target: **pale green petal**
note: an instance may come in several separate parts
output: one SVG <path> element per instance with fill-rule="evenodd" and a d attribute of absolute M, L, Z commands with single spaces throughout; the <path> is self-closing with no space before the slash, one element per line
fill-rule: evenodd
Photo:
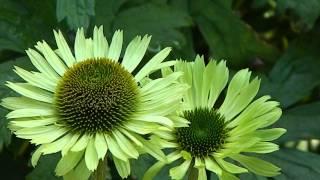
<path fill-rule="evenodd" d="M 93 58 L 93 42 L 92 38 L 87 38 L 85 42 L 86 42 L 85 46 L 86 44 L 85 59 L 83 60 L 87 60 Z"/>
<path fill-rule="evenodd" d="M 195 162 L 194 167 L 198 168 L 205 167 L 205 163 L 203 159 L 201 158 L 196 157 L 195 160 Z"/>
<path fill-rule="evenodd" d="M 79 28 L 81 29 L 78 29 L 76 34 L 74 46 L 75 56 L 77 62 L 82 61 L 86 59 L 86 39 L 84 35 L 84 31 L 83 28 Z"/>
<path fill-rule="evenodd" d="M 174 115 L 171 116 L 167 116 L 174 122 L 174 127 L 188 127 L 190 123 L 191 122 L 186 119 L 182 117 Z"/>
<path fill-rule="evenodd" d="M 138 158 L 139 154 L 135 147 L 133 145 L 122 133 L 117 130 L 116 130 L 112 131 L 112 132 L 117 143 L 124 153 L 125 153 L 129 156 L 136 159 Z"/>
<path fill-rule="evenodd" d="M 170 169 L 170 177 L 171 175 L 172 179 L 176 179 L 178 180 L 183 179 L 183 178 L 188 170 L 191 162 L 191 160 L 185 160 L 182 164 L 176 167 Z"/>
<path fill-rule="evenodd" d="M 66 65 L 65 65 L 57 55 L 44 40 L 42 43 L 40 42 L 39 41 L 35 47 L 43 54 L 45 58 L 53 69 L 61 76 L 63 76 L 64 73 L 67 69 Z"/>
<path fill-rule="evenodd" d="M 109 136 L 110 135 L 105 134 L 105 138 L 110 151 L 112 154 L 114 156 L 121 160 L 126 161 L 128 160 L 128 155 L 125 154 L 119 146 L 116 141 L 116 140 L 112 139 L 114 138 Z"/>
<path fill-rule="evenodd" d="M 153 80 L 147 84 L 142 87 L 141 90 L 142 93 L 152 93 L 157 92 L 171 85 L 172 83 L 177 82 L 178 78 L 184 73 L 181 72 L 174 72 L 176 73 L 172 73 L 164 78 L 159 78 L 155 80 Z"/>
<path fill-rule="evenodd" d="M 28 49 L 26 52 L 32 63 L 36 68 L 48 78 L 52 80 L 56 80 L 60 78 L 59 76 L 43 57 L 36 51 L 32 49 Z"/>
<path fill-rule="evenodd" d="M 10 124 L 14 124 L 12 125 L 23 128 L 29 128 L 43 126 L 49 125 L 53 124 L 57 122 L 57 118 L 48 118 L 40 117 L 38 118 L 20 118 L 13 121 L 10 121 Z"/>
<path fill-rule="evenodd" d="M 37 164 L 38 160 L 39 160 L 41 155 L 42 155 L 42 150 L 43 146 L 39 146 L 33 153 L 32 155 L 31 162 L 31 163 L 34 168 Z"/>
<path fill-rule="evenodd" d="M 28 128 L 24 128 L 17 131 L 14 133 L 18 136 L 21 136 L 25 138 L 30 138 L 31 140 L 32 136 L 37 136 L 48 133 L 49 132 L 55 131 L 60 128 L 56 127 L 58 126 L 52 125 L 50 126 L 44 126 Z"/>
<path fill-rule="evenodd" d="M 71 138 L 72 138 L 72 135 L 68 134 L 66 134 L 66 135 L 57 140 L 53 142 L 48 144 L 44 144 L 43 151 L 42 149 L 43 154 L 50 154 L 58 152 L 62 150 L 64 146 L 68 144 L 69 143 Z"/>
<path fill-rule="evenodd" d="M 76 61 L 66 41 L 61 32 L 61 31 L 56 32 L 55 30 L 54 33 L 54 34 L 57 46 L 58 46 L 59 51 L 61 55 L 61 57 L 67 65 L 68 67 L 72 67 L 72 66 Z"/>
<path fill-rule="evenodd" d="M 182 157 L 183 157 L 182 154 L 183 153 L 179 150 L 177 150 L 167 155 L 167 162 L 170 163 L 177 160 L 178 159 Z M 192 158 L 183 158 L 189 160 Z"/>
<path fill-rule="evenodd" d="M 172 141 L 176 140 L 176 136 L 173 134 L 171 129 L 168 130 L 170 131 L 161 131 L 157 130 L 159 131 L 154 131 L 153 134 L 157 135 L 157 136 L 166 140 Z"/>
<path fill-rule="evenodd" d="M 68 132 L 68 130 L 63 128 L 61 128 L 49 133 L 38 135 L 40 136 L 34 136 L 31 141 L 31 143 L 36 144 L 41 144 L 50 143 L 54 141 L 63 135 L 67 132 Z"/>
<path fill-rule="evenodd" d="M 34 86 L 38 87 L 42 89 L 49 90 L 47 91 L 54 92 L 55 90 L 55 85 L 51 83 L 51 82 L 44 78 L 40 80 L 39 78 L 43 76 L 43 73 L 42 76 L 40 76 L 37 74 L 32 73 L 23 69 L 19 67 L 15 66 L 15 70 L 14 70 L 19 76 L 25 80 L 30 84 Z"/>
<path fill-rule="evenodd" d="M 248 69 L 245 69 L 238 71 L 233 77 L 230 82 L 229 85 L 225 99 L 223 103 L 219 109 L 219 112 L 223 114 L 224 115 L 229 115 L 226 113 L 230 112 L 231 108 L 230 108 L 234 102 L 235 99 L 243 89 L 249 85 L 250 75 L 251 77 L 251 73 Z"/>
<path fill-rule="evenodd" d="M 204 159 L 205 161 L 206 170 L 207 169 L 210 171 L 214 172 L 215 174 L 220 175 L 222 174 L 222 170 L 216 162 L 211 158 L 209 157 L 207 157 Z"/>
<path fill-rule="evenodd" d="M 279 108 L 277 108 L 273 110 L 269 113 L 259 117 L 254 120 L 258 121 L 262 121 L 266 123 L 262 124 L 259 128 L 262 128 L 267 127 L 275 123 L 280 118 L 282 114 L 282 110 Z"/>
<path fill-rule="evenodd" d="M 58 163 L 55 170 L 56 174 L 56 175 L 60 176 L 64 175 L 70 171 L 74 168 L 76 167 L 76 166 L 79 162 L 83 156 L 83 151 L 79 151 L 81 152 L 70 152 L 61 158 Z"/>
<path fill-rule="evenodd" d="M 93 35 L 93 53 L 95 58 L 107 57 L 109 46 L 106 38 L 103 33 L 103 26 L 100 26 L 98 29 L 95 25 Z"/>
<path fill-rule="evenodd" d="M 88 170 L 86 166 L 85 159 L 83 158 L 80 162 L 75 169 L 66 174 L 63 178 L 65 179 L 63 180 L 88 180 L 92 172 Z"/>
<path fill-rule="evenodd" d="M 62 156 L 63 156 L 69 152 L 69 151 L 75 144 L 79 138 L 80 134 L 76 134 L 78 133 L 74 134 L 73 135 L 69 142 L 66 146 L 64 146 L 61 152 Z M 77 152 L 75 151 L 74 151 L 72 152 Z"/>
<path fill-rule="evenodd" d="M 80 151 L 86 148 L 87 145 L 89 141 L 89 136 L 84 134 L 84 135 L 81 136 L 79 140 L 75 143 L 71 149 L 71 151 L 76 151 L 74 152 L 79 151 Z"/>
<path fill-rule="evenodd" d="M 108 55 L 107 57 L 112 60 L 117 61 L 118 61 L 120 56 L 122 47 L 123 39 L 123 32 L 121 30 L 117 30 L 114 34 L 111 42 L 109 50 Z"/>
<path fill-rule="evenodd" d="M 47 116 L 54 115 L 55 113 L 54 109 L 19 109 L 17 110 L 11 111 L 11 112 L 6 115 L 6 117 L 9 119 L 16 118 L 33 117 L 42 116 Z"/>
<path fill-rule="evenodd" d="M 183 98 L 184 103 L 188 105 L 190 109 L 193 109 L 194 107 L 194 98 L 195 98 L 193 94 L 194 89 L 192 72 L 193 64 L 190 62 L 186 62 L 180 61 L 174 66 L 175 70 L 173 71 L 178 72 L 180 71 L 184 73 L 182 78 L 180 78 L 181 82 L 181 83 L 185 83 L 189 85 L 191 88 L 188 89 Z"/>
<path fill-rule="evenodd" d="M 254 173 L 259 175 L 264 176 L 270 177 L 275 176 L 280 174 L 280 168 L 279 168 L 272 164 L 268 162 L 261 159 L 255 157 L 251 157 L 239 154 L 238 154 L 231 156 L 231 158 L 237 161 L 244 166 L 250 171 Z"/>
<path fill-rule="evenodd" d="M 53 103 L 53 94 L 39 88 L 33 86 L 27 83 L 17 83 L 7 82 L 7 84 L 6 85 L 13 90 L 22 95 L 28 97 L 32 99 L 38 100 L 43 102 L 52 103 Z"/>
<path fill-rule="evenodd" d="M 262 113 L 257 113 L 262 111 L 261 110 L 261 109 L 265 109 L 266 103 L 267 100 L 271 98 L 270 96 L 263 96 L 251 103 L 242 113 L 229 123 L 228 122 L 228 127 L 233 128 L 239 125 L 240 124 L 245 124 L 247 123 L 256 117 L 263 115 Z"/>
<path fill-rule="evenodd" d="M 113 158 L 113 159 L 117 170 L 119 174 L 123 179 L 128 177 L 130 174 L 131 168 L 130 170 L 130 165 L 129 161 L 124 161 L 115 157 L 114 155 Z"/>
<path fill-rule="evenodd" d="M 160 161 L 166 161 L 166 157 L 164 153 L 161 151 L 161 147 L 157 144 L 146 140 L 142 137 L 141 138 L 138 134 L 136 137 L 139 141 L 143 143 L 144 146 L 142 147 L 144 151 L 148 153 L 155 158 Z"/>
<path fill-rule="evenodd" d="M 205 167 L 200 167 L 202 168 L 197 168 L 198 170 L 198 180 L 207 180 L 206 170 Z"/>
<path fill-rule="evenodd" d="M 97 152 L 95 146 L 95 139 L 92 137 L 90 137 L 88 144 L 86 148 L 85 155 L 85 160 L 87 168 L 91 171 L 93 171 L 97 168 L 99 161 Z"/>
<path fill-rule="evenodd" d="M 2 99 L 1 105 L 8 109 L 12 110 L 23 109 L 48 109 L 53 108 L 51 104 L 46 103 L 32 99 L 25 97 L 9 97 Z"/>
<path fill-rule="evenodd" d="M 282 113 L 281 109 L 279 108 L 277 108 L 272 111 L 249 121 L 247 123 L 239 125 L 235 128 L 230 131 L 230 135 L 231 134 L 239 136 L 241 135 L 250 133 L 254 131 L 259 128 L 263 128 L 272 124 L 277 121 L 280 117 Z"/>
<path fill-rule="evenodd" d="M 269 142 L 259 142 L 254 145 L 244 150 L 244 152 L 262 153 L 264 154 L 265 153 L 269 153 L 279 150 L 279 146 L 276 144 Z"/>
<path fill-rule="evenodd" d="M 136 81 L 139 82 L 141 80 L 157 67 L 169 54 L 171 50 L 171 48 L 166 48 L 164 49 L 158 53 L 152 58 L 148 61 L 148 63 L 144 65 L 144 66 L 135 76 Z"/>
<path fill-rule="evenodd" d="M 129 121 L 125 123 L 124 126 L 126 129 L 134 132 L 140 134 L 148 134 L 158 129 L 159 127 L 159 125 L 154 123 L 143 122 L 137 121 Z"/>
<path fill-rule="evenodd" d="M 239 180 L 239 178 L 231 174 L 226 172 L 227 171 L 223 171 L 221 176 L 219 178 L 222 180 Z"/>
<path fill-rule="evenodd" d="M 287 130 L 282 128 L 271 128 L 273 129 L 268 129 L 258 130 L 253 134 L 261 139 L 261 141 L 272 141 L 276 139 L 277 139 L 284 134 Z"/>
<path fill-rule="evenodd" d="M 216 65 L 216 61 L 210 60 L 210 61 L 207 66 L 204 73 L 204 77 L 203 91 L 206 91 L 208 85 L 210 88 L 209 96 L 208 101 L 208 106 L 210 109 L 214 105 L 220 94 L 227 84 L 229 76 L 229 71 L 227 67 L 226 66 L 226 62 L 222 61 L 217 64 Z M 203 96 L 203 98 L 207 98 L 207 96 Z"/>
<path fill-rule="evenodd" d="M 203 56 L 199 57 L 201 56 L 197 55 L 193 66 L 193 90 L 194 96 L 197 98 L 194 98 L 194 103 L 195 107 L 204 107 L 206 106 L 206 102 L 202 102 L 203 96 L 205 96 L 203 93 L 202 95 L 203 78 L 203 74 L 205 67 L 204 60 Z M 206 96 L 206 100 L 208 97 L 209 96 Z"/>
<path fill-rule="evenodd" d="M 236 97 L 232 99 L 232 102 L 228 103 L 229 107 L 226 108 L 228 109 L 220 110 L 219 110 L 225 117 L 228 120 L 232 119 L 234 117 L 242 111 L 253 99 L 256 95 L 259 89 L 260 85 L 260 80 L 256 78 L 255 79 L 251 81 L 248 85 L 242 88 L 240 92 L 239 91 Z M 226 106 L 222 106 L 223 109 Z"/>
<path fill-rule="evenodd" d="M 176 62 L 178 61 L 172 60 L 168 60 L 170 61 L 166 61 L 161 63 L 152 70 L 149 74 L 150 74 L 158 70 L 160 70 L 164 68 L 171 67 L 169 66 L 173 66 L 178 63 Z"/>
<path fill-rule="evenodd" d="M 150 138 L 151 141 L 159 145 L 164 148 L 175 148 L 179 147 L 179 144 L 175 142 L 168 141 L 159 137 L 158 135 L 152 135 Z"/>
<path fill-rule="evenodd" d="M 151 36 L 145 35 L 142 39 L 140 38 L 142 37 L 138 36 L 131 41 L 126 49 L 123 59 L 123 60 L 121 64 L 130 72 L 132 72 L 138 65 L 142 59 L 147 49 L 151 39 Z"/>
<path fill-rule="evenodd" d="M 238 166 L 232 163 L 226 161 L 220 158 L 217 158 L 215 159 L 218 164 L 225 170 L 231 173 L 236 174 L 240 173 L 244 173 L 248 172 L 248 170 L 244 168 Z"/>
<path fill-rule="evenodd" d="M 234 154 L 242 152 L 243 150 L 248 148 L 249 147 L 253 146 L 255 144 L 260 141 L 260 139 L 256 137 L 251 137 L 245 136 L 247 137 L 241 137 L 236 141 L 230 143 L 226 143 L 224 146 L 224 149 L 221 149 L 219 152 L 219 157 L 217 154 L 216 156 L 220 158 L 223 158 L 229 156 L 230 154 Z"/>
<path fill-rule="evenodd" d="M 98 156 L 99 159 L 104 159 L 105 156 L 107 152 L 108 148 L 107 143 L 105 139 L 103 134 L 99 133 L 96 133 L 95 140 L 95 146 Z"/>
<path fill-rule="evenodd" d="M 169 67 L 164 67 L 162 68 L 161 69 L 161 73 L 162 77 L 164 77 L 165 78 L 173 73 L 173 70 Z M 177 62 L 178 61 L 174 61 L 176 65 Z"/>
<path fill-rule="evenodd" d="M 159 161 L 154 164 L 145 172 L 142 180 L 149 180 L 154 179 L 154 178 L 166 164 L 166 163 Z"/>
<path fill-rule="evenodd" d="M 131 140 L 138 146 L 142 147 L 143 145 L 136 137 L 135 139 L 135 135 L 134 137 L 131 133 L 135 133 L 134 132 L 130 132 L 130 133 L 126 130 L 122 128 L 118 128 L 119 130 Z"/>
<path fill-rule="evenodd" d="M 164 126 L 173 127 L 174 123 L 168 118 L 163 116 L 147 115 L 143 115 L 145 116 L 140 116 L 135 118 L 135 120 L 140 121 L 146 122 L 157 123 L 164 125 Z"/>

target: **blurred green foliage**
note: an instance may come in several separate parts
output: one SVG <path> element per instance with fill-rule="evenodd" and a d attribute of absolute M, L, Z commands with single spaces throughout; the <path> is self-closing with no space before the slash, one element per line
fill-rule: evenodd
<path fill-rule="evenodd" d="M 103 25 L 106 35 L 110 38 L 114 31 L 118 29 L 123 29 L 125 34 L 125 45 L 133 36 L 148 34 L 153 36 L 148 53 L 150 55 L 169 45 L 174 48 L 169 58 L 180 58 L 192 61 L 197 53 L 202 54 L 207 58 L 226 59 L 228 66 L 235 70 L 248 67 L 262 78 L 262 87 L 259 94 L 269 94 L 276 100 L 280 102 L 284 111 L 282 119 L 273 126 L 286 128 L 289 132 L 277 141 L 281 146 L 280 151 L 262 157 L 273 162 L 282 168 L 283 174 L 270 179 L 284 180 L 319 179 L 320 173 L 320 146 L 311 143 L 310 139 L 320 139 L 320 93 L 319 89 L 320 79 L 320 23 L 319 19 L 320 11 L 320 0 L 196 0 L 56 0 L 0 0 L 0 99 L 14 94 L 4 85 L 7 80 L 20 80 L 12 70 L 14 64 L 29 69 L 33 69 L 23 50 L 33 47 L 38 40 L 46 40 L 49 44 L 54 45 L 52 29 L 61 29 L 71 46 L 75 36 L 75 32 L 78 27 L 83 27 L 89 36 L 95 25 Z M 12 136 L 7 128 L 6 109 L 0 109 L 0 171 L 6 179 L 28 179 L 32 180 L 49 179 L 60 179 L 54 176 L 54 168 L 59 155 L 51 155 L 41 158 L 39 165 L 34 170 L 30 165 L 29 158 L 35 147 Z M 155 161 L 151 158 L 145 155 L 132 163 L 132 176 L 128 179 L 140 179 L 147 168 Z M 249 174 L 239 176 L 247 180 L 263 180 L 267 178 Z M 114 165 L 110 162 L 110 176 L 114 179 L 121 179 L 114 171 Z M 305 152 L 295 149 L 299 144 L 301 140 L 306 140 Z M 156 179 L 169 179 L 165 168 Z M 216 179 L 215 175 L 211 174 L 210 179 Z"/>

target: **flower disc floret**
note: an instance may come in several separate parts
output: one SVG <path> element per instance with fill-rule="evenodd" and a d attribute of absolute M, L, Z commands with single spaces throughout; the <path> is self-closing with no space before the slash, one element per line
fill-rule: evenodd
<path fill-rule="evenodd" d="M 109 132 L 124 121 L 135 111 L 138 101 L 138 87 L 132 75 L 122 67 L 119 63 L 105 59 L 91 59 L 79 63 L 75 65 L 66 72 L 59 82 L 55 95 L 55 102 L 60 121 L 68 126 L 75 131 L 87 133 L 105 132 Z"/>

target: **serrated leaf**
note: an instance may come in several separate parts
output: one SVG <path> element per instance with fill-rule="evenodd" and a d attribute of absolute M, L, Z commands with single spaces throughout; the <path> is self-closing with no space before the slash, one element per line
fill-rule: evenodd
<path fill-rule="evenodd" d="M 94 7 L 95 5 L 95 1 L 93 0 L 57 0 L 57 4 L 56 13 L 57 19 L 59 22 L 65 19 L 67 20 L 67 23 L 70 28 L 70 29 L 75 30 L 80 27 L 82 27 L 85 29 L 87 29 L 90 23 L 90 18 L 95 15 L 95 11 Z"/>
<path fill-rule="evenodd" d="M 258 38 L 257 34 L 234 13 L 231 8 L 229 1 L 222 0 L 216 1 L 203 0 L 199 1 L 191 1 L 192 10 L 195 15 L 196 22 L 210 49 L 210 55 L 218 59 L 227 59 L 231 65 L 242 66 L 256 58 L 263 59 L 267 61 L 273 61 L 277 57 L 278 53 L 277 49 L 265 43 L 265 42 Z"/>

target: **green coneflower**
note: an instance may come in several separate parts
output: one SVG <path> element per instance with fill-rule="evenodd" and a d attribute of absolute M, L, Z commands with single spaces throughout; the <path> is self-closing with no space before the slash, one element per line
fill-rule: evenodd
<path fill-rule="evenodd" d="M 99 162 L 105 159 L 106 153 L 110 152 L 120 176 L 124 178 L 130 174 L 129 158 L 138 158 L 140 152 L 144 151 L 151 154 L 160 160 L 164 160 L 165 156 L 160 150 L 154 150 L 151 144 L 142 136 L 163 127 L 171 127 L 174 123 L 165 116 L 172 113 L 179 104 L 182 93 L 186 87 L 176 82 L 181 73 L 174 73 L 166 78 L 144 81 L 145 77 L 151 73 L 161 68 L 173 65 L 174 61 L 162 62 L 170 52 L 171 48 L 165 48 L 148 61 L 140 70 L 136 69 L 143 57 L 149 44 L 151 37 L 146 35 L 142 39 L 139 35 L 131 41 L 126 49 L 122 60 L 119 59 L 121 53 L 123 38 L 122 31 L 115 31 L 110 47 L 103 33 L 103 28 L 94 27 L 93 38 L 86 38 L 83 29 L 79 29 L 76 35 L 73 54 L 61 32 L 54 31 L 55 39 L 58 47 L 55 51 L 44 41 L 36 43 L 36 50 L 30 49 L 26 51 L 31 61 L 40 72 L 30 72 L 19 67 L 15 67 L 15 72 L 27 82 L 21 83 L 7 82 L 7 86 L 21 95 L 20 97 L 9 97 L 2 100 L 2 105 L 12 111 L 7 116 L 10 121 L 9 127 L 18 138 L 30 139 L 32 143 L 39 146 L 32 156 L 32 164 L 35 165 L 42 154 L 49 154 L 59 152 L 63 155 L 56 167 L 56 174 L 61 176 L 85 179 L 89 177 L 90 173 L 96 170 Z"/>
<path fill-rule="evenodd" d="M 206 67 L 203 58 L 198 56 L 194 62 L 186 62 L 180 61 L 175 66 L 175 71 L 184 73 L 180 81 L 191 86 L 183 98 L 182 103 L 182 111 L 179 113 L 181 118 L 188 120 L 190 126 L 186 127 L 181 127 L 181 123 L 175 124 L 175 128 L 171 128 L 171 131 L 160 131 L 154 132 L 153 140 L 159 144 L 164 148 L 170 148 L 173 152 L 167 155 L 167 161 L 159 161 L 152 166 L 146 173 L 144 179 L 151 179 L 165 165 L 178 160 L 183 161 L 180 165 L 170 169 L 170 176 L 174 179 L 182 179 L 187 174 L 191 172 L 193 178 L 203 180 L 207 180 L 206 170 L 212 171 L 221 179 L 239 179 L 233 174 L 244 173 L 249 171 L 263 176 L 274 176 L 279 174 L 279 168 L 270 163 L 258 158 L 250 156 L 250 153 L 269 153 L 278 150 L 278 145 L 269 142 L 281 136 L 287 130 L 279 128 L 266 129 L 266 127 L 278 120 L 282 112 L 278 106 L 279 102 L 269 101 L 270 97 L 266 96 L 261 97 L 253 101 L 259 89 L 260 81 L 257 77 L 250 81 L 251 72 L 247 69 L 241 70 L 234 75 L 229 84 L 223 102 L 219 103 L 221 94 L 228 83 L 228 79 L 229 73 L 225 61 L 218 62 L 211 60 Z M 163 76 L 169 75 L 172 71 L 168 68 L 163 68 Z"/>

